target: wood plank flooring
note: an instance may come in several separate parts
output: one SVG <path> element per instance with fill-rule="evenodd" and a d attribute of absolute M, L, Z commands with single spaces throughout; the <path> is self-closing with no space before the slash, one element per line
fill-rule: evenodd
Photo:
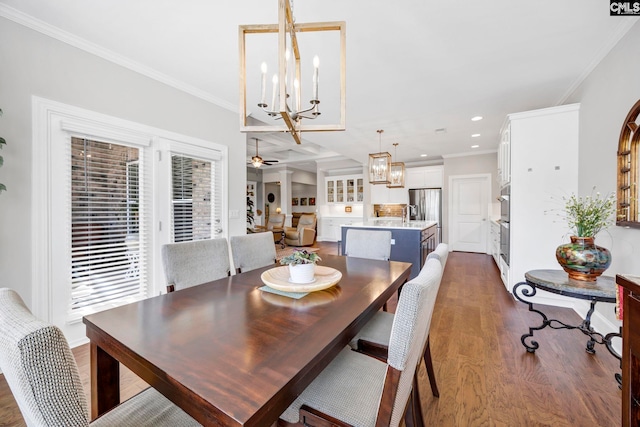
<path fill-rule="evenodd" d="M 596 346 L 597 353 L 591 356 L 585 352 L 586 337 L 578 331 L 546 330 L 535 333 L 541 347 L 533 354 L 527 353 L 520 342 L 520 336 L 528 330 L 528 325 L 539 323 L 539 316 L 529 313 L 525 305 L 514 300 L 506 291 L 491 257 L 483 254 L 450 253 L 436 304 L 431 327 L 431 349 L 441 397 L 433 398 L 423 364 L 418 371 L 425 424 L 432 426 L 615 426 L 621 423 L 621 393 L 612 375 L 619 370 L 619 363 L 600 345 Z M 0 426 L 25 426 L 23 420 L 4 378 L 0 374 Z M 125 368 L 121 372 L 122 396 L 125 400 L 147 386 Z M 74 349 L 87 397 L 90 393 L 88 344 Z M 582 319 L 570 309 L 549 307 L 545 310 L 548 316 L 576 324 Z M 320 254 L 337 254 L 337 244 L 324 242 L 316 244 Z M 390 301 L 391 311 L 397 302 Z"/>

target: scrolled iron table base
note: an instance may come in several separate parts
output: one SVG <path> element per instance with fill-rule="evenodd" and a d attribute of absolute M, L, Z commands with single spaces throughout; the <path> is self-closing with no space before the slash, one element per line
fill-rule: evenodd
<path fill-rule="evenodd" d="M 519 301 L 528 305 L 528 310 L 541 316 L 542 323 L 538 326 L 529 327 L 529 333 L 521 335 L 521 342 L 529 353 L 534 353 L 539 347 L 539 342 L 533 339 L 534 332 L 548 327 L 552 329 L 577 329 L 589 337 L 586 344 L 586 352 L 590 354 L 596 354 L 595 344 L 603 344 L 611 354 L 621 362 L 621 355 L 616 352 L 612 345 L 612 340 L 617 337 L 621 337 L 621 332 L 614 332 L 603 335 L 591 328 L 591 317 L 595 309 L 595 304 L 600 301 L 605 302 L 615 302 L 615 285 L 605 278 L 598 285 L 590 286 L 567 278 L 565 272 L 553 270 L 535 270 L 529 272 L 525 275 L 526 281 L 517 283 L 513 288 L 513 295 Z M 550 319 L 541 311 L 533 306 L 534 302 L 523 299 L 535 297 L 538 288 L 543 290 L 576 298 L 590 300 L 590 307 L 584 320 L 578 325 L 571 325 L 556 319 Z M 615 377 L 620 385 L 622 381 L 620 373 L 616 373 Z"/>

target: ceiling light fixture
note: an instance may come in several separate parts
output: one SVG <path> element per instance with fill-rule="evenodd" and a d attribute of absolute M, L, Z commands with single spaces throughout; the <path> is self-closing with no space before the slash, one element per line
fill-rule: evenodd
<path fill-rule="evenodd" d="M 472 145 L 471 148 L 476 149 L 474 148 L 479 148 L 479 145 Z"/>
<path fill-rule="evenodd" d="M 427 157 L 429 155 L 425 154 L 422 154 L 419 156 L 423 157 Z"/>
<path fill-rule="evenodd" d="M 375 131 L 379 134 L 379 148 L 380 152 L 369 154 L 369 183 L 374 184 L 386 184 L 390 183 L 389 174 L 391 163 L 391 157 L 390 153 L 381 151 L 381 136 L 384 130 L 379 130 Z"/>
<path fill-rule="evenodd" d="M 405 180 L 405 164 L 402 162 L 390 162 L 390 181 L 387 185 L 388 188 L 404 188 Z M 393 143 L 394 147 L 394 155 L 397 161 L 397 147 L 400 143 Z"/>
<path fill-rule="evenodd" d="M 475 116 L 470 119 L 473 121 L 479 121 L 483 119 L 483 117 L 481 116 Z"/>
<path fill-rule="evenodd" d="M 256 152 L 255 156 L 252 157 L 250 163 L 256 168 L 260 168 L 263 164 L 268 166 L 274 163 L 278 163 L 278 160 L 264 160 L 260 155 L 259 157 L 258 148 L 258 144 L 259 140 L 258 138 L 254 138 L 256 142 Z"/>
<path fill-rule="evenodd" d="M 240 58 L 240 124 L 241 132 L 271 132 L 282 131 L 290 133 L 298 145 L 301 143 L 301 132 L 314 131 L 345 131 L 346 93 L 346 22 L 296 23 L 293 14 L 293 0 L 279 0 L 279 15 L 278 24 L 256 25 L 243 25 L 239 26 Z M 300 56 L 298 38 L 298 33 L 325 31 L 339 31 L 340 35 L 340 122 L 335 124 L 303 125 L 302 119 L 314 119 L 320 116 L 318 91 L 319 85 L 319 60 L 316 55 L 313 60 L 314 70 L 312 82 L 312 95 L 309 102 L 311 106 L 303 109 L 301 105 L 302 94 Z M 282 119 L 283 125 L 248 124 L 247 119 L 247 99 L 246 38 L 247 34 L 266 34 L 269 33 L 278 33 L 278 71 L 271 79 L 273 87 L 270 103 L 266 99 L 267 64 L 263 62 L 261 66 L 261 95 L 257 105 L 271 118 L 275 120 Z"/>
<path fill-rule="evenodd" d="M 479 137 L 482 135 L 478 133 L 474 134 L 472 134 L 471 137 L 474 138 Z"/>

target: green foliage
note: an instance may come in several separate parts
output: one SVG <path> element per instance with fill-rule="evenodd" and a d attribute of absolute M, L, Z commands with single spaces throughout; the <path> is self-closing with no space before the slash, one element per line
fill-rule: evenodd
<path fill-rule="evenodd" d="M 254 213 L 253 211 L 254 203 L 251 197 L 247 196 L 247 208 L 246 212 L 247 218 L 247 223 L 251 225 L 255 224 L 254 223 Z"/>
<path fill-rule="evenodd" d="M 574 195 L 568 198 L 562 198 L 565 202 L 565 209 L 564 211 L 566 222 L 576 237 L 593 237 L 600 231 L 612 225 L 615 216 L 616 204 L 616 200 L 615 195 L 611 194 L 602 199 L 600 193 L 596 193 L 595 197 L 590 196 L 582 197 L 577 197 Z"/>
<path fill-rule="evenodd" d="M 285 265 L 290 265 L 311 264 L 321 260 L 320 256 L 313 252 L 309 252 L 303 249 L 296 249 L 292 254 L 282 258 L 280 261 L 280 264 Z"/>

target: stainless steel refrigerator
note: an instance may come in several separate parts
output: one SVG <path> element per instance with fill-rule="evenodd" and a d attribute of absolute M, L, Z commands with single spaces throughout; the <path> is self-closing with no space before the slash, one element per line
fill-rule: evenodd
<path fill-rule="evenodd" d="M 438 223 L 437 228 L 437 235 L 438 239 L 437 244 L 442 241 L 442 188 L 422 188 L 420 189 L 409 189 L 409 212 L 410 220 L 425 221 L 435 221 Z"/>

